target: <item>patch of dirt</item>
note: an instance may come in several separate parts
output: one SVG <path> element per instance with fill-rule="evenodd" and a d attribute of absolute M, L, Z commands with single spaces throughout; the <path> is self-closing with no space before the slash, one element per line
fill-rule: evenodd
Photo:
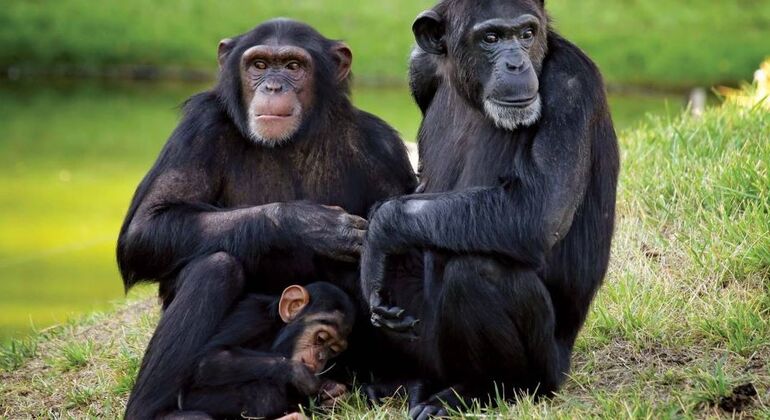
<path fill-rule="evenodd" d="M 718 403 L 719 408 L 730 413 L 739 413 L 752 405 L 757 397 L 758 393 L 754 385 L 750 383 L 735 387 L 732 392 L 732 395 L 721 398 Z"/>

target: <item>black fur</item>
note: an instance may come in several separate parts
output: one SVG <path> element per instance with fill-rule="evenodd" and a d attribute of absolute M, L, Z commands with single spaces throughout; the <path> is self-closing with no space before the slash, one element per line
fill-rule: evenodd
<path fill-rule="evenodd" d="M 342 313 L 343 328 L 348 329 L 352 327 L 356 310 L 353 303 L 345 293 L 330 283 L 312 283 L 306 287 L 311 299 L 310 304 L 303 309 L 296 320 L 287 325 L 278 316 L 278 298 L 266 295 L 250 294 L 240 301 L 218 328 L 218 332 L 204 346 L 195 368 L 186 383 L 178 399 L 181 410 L 168 413 L 167 418 L 184 418 L 194 412 L 217 418 L 242 418 L 242 416 L 272 418 L 296 411 L 319 393 L 322 380 L 291 359 L 297 338 L 306 330 L 304 319 L 312 315 Z"/>
<path fill-rule="evenodd" d="M 410 71 L 412 92 L 424 115 L 419 137 L 422 194 L 406 196 L 382 204 L 372 216 L 362 263 L 362 284 L 373 311 L 374 322 L 400 335 L 420 334 L 418 342 L 398 341 L 424 367 L 421 379 L 410 372 L 401 372 L 405 380 L 422 379 L 418 394 L 410 397 L 413 418 L 445 413 L 444 403 L 457 409 L 474 397 L 486 402 L 495 396 L 495 387 L 508 398 L 520 390 L 546 396 L 557 390 L 569 370 L 571 350 L 595 294 L 607 270 L 614 222 L 619 157 L 617 141 L 598 68 L 575 46 L 548 28 L 542 1 L 445 0 L 427 15 L 440 18 L 445 32 L 436 41 L 434 52 L 440 52 L 443 42 L 448 54 L 429 54 L 419 48 L 413 53 Z M 511 19 L 527 11 L 538 17 L 542 30 L 535 46 L 546 52 L 539 63 L 536 53 L 529 56 L 537 72 L 543 111 L 537 123 L 512 130 L 499 129 L 479 105 L 485 85 L 498 76 L 486 73 L 465 32 L 479 22 L 494 17 Z M 385 257 L 416 249 L 423 251 L 425 272 L 406 278 L 386 274 Z"/>
<path fill-rule="evenodd" d="M 342 210 L 322 207 L 321 204 L 339 206 L 352 215 L 364 216 L 375 201 L 413 191 L 416 182 L 403 145 L 397 134 L 383 121 L 352 106 L 347 79 L 337 83 L 329 50 L 335 44 L 307 25 L 283 19 L 270 21 L 235 39 L 222 68 L 219 82 L 213 90 L 196 95 L 186 103 L 183 118 L 135 194 L 119 236 L 117 255 L 126 290 L 141 281 L 158 280 L 165 311 L 147 351 L 125 415 L 130 418 L 146 418 L 175 405 L 182 375 L 191 368 L 194 356 L 214 332 L 217 324 L 244 292 L 279 293 L 288 285 L 315 280 L 331 280 L 353 296 L 359 296 L 356 265 L 335 258 L 337 250 L 354 251 L 350 219 Z M 315 65 L 315 103 L 296 135 L 283 147 L 267 148 L 250 141 L 239 80 L 238 54 L 269 39 L 307 49 Z M 343 255 L 349 262 L 355 254 Z"/>

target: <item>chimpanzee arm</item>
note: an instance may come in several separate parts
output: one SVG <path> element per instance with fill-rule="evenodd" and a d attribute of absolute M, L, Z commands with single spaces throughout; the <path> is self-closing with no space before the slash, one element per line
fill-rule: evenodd
<path fill-rule="evenodd" d="M 388 253 L 396 252 L 409 248 L 436 248 L 459 252 L 471 252 L 501 254 L 525 263 L 538 265 L 552 245 L 566 234 L 578 206 L 582 201 L 589 177 L 590 163 L 590 147 L 589 128 L 572 126 L 576 129 L 565 133 L 543 127 L 533 140 L 530 162 L 522 162 L 510 179 L 502 180 L 502 185 L 454 192 L 404 196 L 385 203 L 378 208 L 372 218 L 366 244 Z"/>
<path fill-rule="evenodd" d="M 510 177 L 499 186 L 444 193 L 406 196 L 384 203 L 372 217 L 362 260 L 362 286 L 376 315 L 381 312 L 386 318 L 404 312 L 397 308 L 382 308 L 379 294 L 382 284 L 386 256 L 411 248 L 436 248 L 459 252 L 485 253 L 503 255 L 523 263 L 538 266 L 552 246 L 568 232 L 577 209 L 583 200 L 592 168 L 591 150 L 598 130 L 604 130 L 603 122 L 608 120 L 607 110 L 598 104 L 605 104 L 604 98 L 597 100 L 594 95 L 603 94 L 580 89 L 580 80 L 565 80 L 564 75 L 547 75 L 543 86 L 544 116 L 529 147 L 527 158 L 517 161 Z M 572 90 L 559 93 L 555 86 L 571 85 Z M 408 329 L 410 324 L 397 325 Z"/>
<path fill-rule="evenodd" d="M 211 115 L 197 118 L 187 117 L 172 135 L 155 165 L 139 187 L 121 231 L 118 244 L 118 260 L 127 288 L 140 280 L 163 278 L 193 258 L 215 252 L 224 251 L 246 264 L 256 264 L 260 255 L 274 247 L 289 249 L 295 246 L 307 246 L 324 255 L 345 260 L 354 260 L 360 250 L 366 222 L 362 219 L 347 214 L 342 209 L 301 202 L 277 203 L 245 208 L 221 208 L 215 204 L 224 179 L 223 165 L 227 162 L 224 150 L 229 146 L 217 143 L 222 136 L 207 134 L 205 128 L 199 127 L 200 121 L 211 120 Z"/>
<path fill-rule="evenodd" d="M 193 376 L 192 387 L 215 387 L 254 381 L 262 381 L 279 386 L 292 386 L 304 395 L 313 396 L 317 394 L 322 382 L 302 364 L 287 359 L 277 354 L 253 351 L 248 349 L 236 347 L 217 351 L 206 356 L 199 363 Z"/>
<path fill-rule="evenodd" d="M 417 321 L 409 317 L 403 318 L 403 309 L 383 307 L 380 293 L 383 287 L 387 255 L 400 253 L 411 248 L 433 248 L 453 251 L 504 255 L 521 263 L 537 267 L 543 262 L 547 251 L 566 234 L 585 190 L 588 169 L 587 152 L 579 149 L 556 158 L 553 154 L 536 163 L 561 162 L 551 169 L 544 165 L 525 177 L 514 178 L 502 186 L 444 193 L 405 196 L 385 203 L 379 208 L 371 219 L 361 263 L 361 281 L 363 293 L 368 299 L 373 312 L 372 321 L 378 326 L 385 326 L 399 332 L 411 331 Z M 390 317 L 400 321 L 389 322 Z"/>

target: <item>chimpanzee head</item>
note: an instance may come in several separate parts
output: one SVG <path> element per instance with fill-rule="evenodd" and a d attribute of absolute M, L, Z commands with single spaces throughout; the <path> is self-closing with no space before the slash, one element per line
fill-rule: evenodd
<path fill-rule="evenodd" d="M 491 119 L 498 127 L 509 130 L 534 124 L 540 118 L 541 106 L 538 80 L 547 48 L 547 20 L 542 1 L 534 0 L 444 0 L 434 8 L 419 15 L 412 27 L 418 45 L 426 53 L 435 55 L 439 64 L 438 68 L 441 73 L 461 96 Z"/>
<path fill-rule="evenodd" d="M 327 39 L 307 24 L 285 19 L 276 19 L 264 23 L 247 33 L 234 38 L 223 39 L 219 44 L 218 57 L 220 68 L 220 79 L 217 91 L 227 107 L 230 116 L 244 135 L 259 144 L 272 147 L 287 143 L 295 137 L 326 109 L 334 109 L 334 102 L 346 99 L 349 93 L 349 80 L 352 58 L 351 50 L 343 43 Z"/>
<path fill-rule="evenodd" d="M 273 350 L 283 354 L 298 363 L 302 363 L 313 373 L 321 373 L 329 360 L 337 356 L 347 348 L 347 339 L 352 330 L 356 314 L 355 306 L 347 294 L 332 284 L 324 282 L 316 282 L 306 286 L 292 285 L 284 290 L 277 304 L 278 315 L 286 325 L 281 330 L 273 346 Z"/>

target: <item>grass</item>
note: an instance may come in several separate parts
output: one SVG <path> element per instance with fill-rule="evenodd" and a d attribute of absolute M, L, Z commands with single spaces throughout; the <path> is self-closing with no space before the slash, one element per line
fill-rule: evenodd
<path fill-rule="evenodd" d="M 766 111 L 730 105 L 711 109 L 701 119 L 686 116 L 650 118 L 647 123 L 622 135 L 623 167 L 620 186 L 618 224 L 609 274 L 576 345 L 571 375 L 560 394 L 548 402 L 525 399 L 490 410 L 477 406 L 454 418 L 532 418 L 553 419 L 592 418 L 770 418 L 770 167 L 770 119 Z M 41 334 L 22 345 L 16 341 L 0 353 L 0 417 L 120 417 L 143 351 L 157 318 L 157 309 L 148 289 L 118 308 Z M 360 394 L 354 394 L 333 410 L 318 418 L 373 419 L 405 418 L 404 401 L 396 399 L 370 411 Z M 55 367 L 57 362 L 69 367 L 65 370 Z"/>
<path fill-rule="evenodd" d="M 187 67 L 209 70 L 215 69 L 215 49 L 219 39 L 246 31 L 261 21 L 275 16 L 287 16 L 307 21 L 329 36 L 347 40 L 356 56 L 354 70 L 362 79 L 371 83 L 403 82 L 405 75 L 405 64 L 413 40 L 409 28 L 416 15 L 433 4 L 433 0 L 394 0 L 362 3 L 349 0 L 297 0 L 289 2 L 236 0 L 227 2 L 209 2 L 202 0 L 174 0 L 160 3 L 148 0 L 94 2 L 87 0 L 31 2 L 15 0 L 0 9 L 0 68 L 14 67 L 22 70 L 42 73 L 77 68 L 86 73 L 128 65 Z M 766 41 L 770 36 L 770 0 L 719 2 L 704 0 L 663 1 L 620 0 L 611 2 L 596 0 L 566 0 L 547 2 L 557 29 L 588 51 L 600 65 L 609 81 L 615 84 L 637 84 L 661 87 L 685 87 L 743 80 L 763 58 L 770 54 Z"/>

